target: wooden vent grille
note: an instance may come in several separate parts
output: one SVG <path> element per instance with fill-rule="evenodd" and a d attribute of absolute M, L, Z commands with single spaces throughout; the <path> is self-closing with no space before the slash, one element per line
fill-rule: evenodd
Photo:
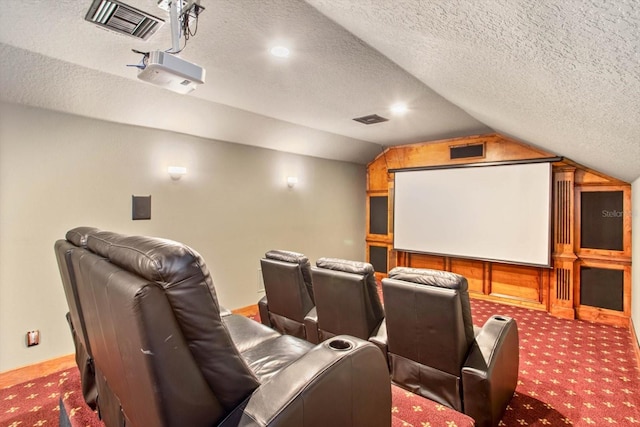
<path fill-rule="evenodd" d="M 571 271 L 568 269 L 558 268 L 555 270 L 556 274 L 556 299 L 561 300 L 570 301 L 571 297 L 570 293 L 571 289 Z"/>
<path fill-rule="evenodd" d="M 556 198 L 556 216 L 555 220 L 556 230 L 555 235 L 557 244 L 571 244 L 571 221 L 570 214 L 571 188 L 572 184 L 571 181 L 557 181 L 555 194 Z"/>

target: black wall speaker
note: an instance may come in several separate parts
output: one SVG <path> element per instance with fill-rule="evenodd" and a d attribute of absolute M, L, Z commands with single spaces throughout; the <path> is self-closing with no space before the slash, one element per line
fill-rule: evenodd
<path fill-rule="evenodd" d="M 372 196 L 369 200 L 369 221 L 370 219 L 369 230 L 369 234 L 377 234 L 384 235 L 388 234 L 388 196 Z"/>
<path fill-rule="evenodd" d="M 151 220 L 151 196 L 132 196 L 132 220 Z"/>
<path fill-rule="evenodd" d="M 458 159 L 480 157 L 484 157 L 485 143 L 480 143 L 478 144 L 468 144 L 456 146 L 450 146 L 450 159 Z"/>
<path fill-rule="evenodd" d="M 388 250 L 386 246 L 369 246 L 369 256 L 370 262 L 374 268 L 375 272 L 383 273 L 387 273 L 388 268 L 387 263 L 387 254 Z"/>
<path fill-rule="evenodd" d="M 589 267 L 582 266 L 580 269 L 580 304 L 590 306 L 619 311 L 624 311 L 623 305 L 624 271 L 620 270 Z"/>
<path fill-rule="evenodd" d="M 623 191 L 599 191 L 589 192 L 583 191 L 581 194 L 581 216 L 580 245 L 584 248 L 611 250 L 623 251 L 624 226 L 623 195 Z"/>

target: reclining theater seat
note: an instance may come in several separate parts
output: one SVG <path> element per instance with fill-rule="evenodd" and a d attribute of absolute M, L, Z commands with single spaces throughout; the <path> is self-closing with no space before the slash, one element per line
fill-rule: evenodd
<path fill-rule="evenodd" d="M 389 360 L 392 381 L 399 386 L 471 416 L 478 427 L 497 426 L 516 388 L 519 364 L 519 349 L 517 325 L 514 319 L 502 316 L 492 316 L 475 337 L 471 314 L 467 281 L 463 276 L 441 271 L 398 267 L 391 270 L 382 282 L 385 305 Z"/>
<path fill-rule="evenodd" d="M 70 254 L 74 248 L 86 246 L 87 232 L 98 230 L 91 227 L 79 227 L 67 233 L 66 240 L 59 240 L 55 245 L 55 251 L 69 311 L 67 318 L 70 328 L 75 348 L 75 360 L 80 372 L 81 388 L 85 402 L 93 409 L 96 405 L 97 391 L 92 353 L 86 330 L 82 308 L 75 283 L 75 278 L 69 264 Z"/>
<path fill-rule="evenodd" d="M 390 426 L 390 384 L 387 369 L 375 346 L 352 337 L 339 337 L 317 346 L 291 336 L 285 336 L 245 317 L 231 314 L 221 316 L 221 311 L 209 272 L 201 257 L 189 247 L 173 241 L 93 230 L 86 233 L 86 246 L 68 247 L 69 270 L 73 273 L 84 316 L 87 336 L 93 356 L 98 394 L 97 403 L 100 415 L 107 427 L 182 426 Z M 56 249 L 65 242 L 58 241 Z"/>
<path fill-rule="evenodd" d="M 306 339 L 304 319 L 315 306 L 311 280 L 311 268 L 307 257 L 300 253 L 278 250 L 272 250 L 267 252 L 261 262 L 261 267 L 266 295 L 258 302 L 261 322 L 283 334 L 287 334 Z"/>
<path fill-rule="evenodd" d="M 368 263 L 332 258 L 319 258 L 312 270 L 312 275 L 316 307 L 315 316 L 307 316 L 307 334 L 312 342 L 321 342 L 334 336 L 344 334 L 351 335 L 366 340 L 372 339 L 378 332 L 384 318 L 384 312 L 377 289 L 373 266 Z"/>

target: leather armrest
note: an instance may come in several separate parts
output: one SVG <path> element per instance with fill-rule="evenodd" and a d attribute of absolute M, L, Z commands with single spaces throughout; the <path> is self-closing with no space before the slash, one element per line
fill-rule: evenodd
<path fill-rule="evenodd" d="M 313 307 L 307 314 L 304 319 L 304 321 L 306 336 L 306 340 L 314 344 L 318 344 L 320 342 L 319 338 L 318 327 L 318 318 L 317 314 L 316 307 Z"/>
<path fill-rule="evenodd" d="M 519 364 L 519 346 L 517 325 L 514 319 L 504 316 L 492 316 L 484 325 L 471 348 L 462 370 L 462 377 L 464 408 L 464 412 L 475 420 L 478 427 L 497 425 L 514 393 L 517 383 Z"/>
<path fill-rule="evenodd" d="M 252 395 L 229 415 L 220 425 L 225 426 L 318 427 L 333 425 L 387 427 L 391 424 L 391 392 L 389 375 L 379 350 L 372 344 L 356 338 L 342 335 L 318 344 L 302 357 L 280 371 L 254 391 Z M 350 344 L 351 348 L 335 349 L 330 346 L 337 342 L 339 346 L 345 343 Z"/>
<path fill-rule="evenodd" d="M 273 327 L 272 326 L 269 316 L 268 305 L 267 296 L 265 295 L 264 297 L 259 300 L 258 304 L 260 319 L 261 323 L 269 327 Z"/>
<path fill-rule="evenodd" d="M 387 341 L 388 343 L 387 331 L 386 320 L 383 320 L 377 329 L 374 333 L 369 339 L 369 341 L 376 345 L 381 351 L 388 366 L 388 354 Z"/>

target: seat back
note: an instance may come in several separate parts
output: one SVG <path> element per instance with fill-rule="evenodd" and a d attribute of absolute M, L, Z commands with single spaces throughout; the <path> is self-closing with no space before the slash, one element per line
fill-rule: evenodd
<path fill-rule="evenodd" d="M 382 284 L 386 312 L 387 344 L 392 381 L 404 388 L 471 416 L 478 427 L 497 427 L 516 388 L 519 363 L 517 325 L 515 319 L 505 316 L 493 315 L 476 334 L 472 323 L 467 280 L 460 275 L 441 271 L 399 267 L 391 270 Z"/>
<path fill-rule="evenodd" d="M 377 290 L 377 286 L 372 265 L 368 263 L 352 261 L 334 258 L 319 258 L 312 270 L 313 283 L 317 312 L 318 334 L 321 342 L 338 334 L 345 334 L 368 340 L 380 325 L 384 317 L 384 311 Z"/>
<path fill-rule="evenodd" d="M 97 396 L 97 392 L 91 347 L 87 335 L 82 306 L 78 294 L 75 275 L 70 267 L 70 258 L 73 250 L 86 246 L 86 233 L 97 229 L 90 227 L 79 227 L 67 233 L 66 240 L 60 240 L 55 243 L 55 253 L 69 310 L 67 317 L 69 324 L 75 348 L 75 359 L 80 372 L 82 393 L 85 401 L 90 407 L 95 408 Z"/>
<path fill-rule="evenodd" d="M 220 317 L 220 309 L 210 275 L 202 259 L 195 251 L 177 242 L 149 237 L 125 236 L 107 232 L 95 231 L 87 234 L 86 249 L 74 250 L 71 255 L 71 266 L 77 280 L 78 293 L 84 312 L 88 340 L 94 355 L 99 394 L 98 404 L 106 425 L 122 425 L 123 420 L 131 426 L 156 425 L 160 426 L 183 425 L 204 426 L 218 423 L 258 387 L 258 381 L 241 357 Z M 190 384 L 185 389 L 178 384 Z"/>
<path fill-rule="evenodd" d="M 261 267 L 266 295 L 268 300 L 268 313 L 271 327 L 282 333 L 296 336 L 302 338 L 306 338 L 304 326 L 304 319 L 307 314 L 314 306 L 314 299 L 311 278 L 310 264 L 307 257 L 300 253 L 278 250 L 272 250 L 265 253 L 265 258 L 261 259 Z"/>
<path fill-rule="evenodd" d="M 387 278 L 382 280 L 382 291 L 385 304 L 389 359 L 392 380 L 412 391 L 462 412 L 462 393 L 461 370 L 474 338 L 469 300 L 467 279 L 457 274 L 442 271 L 397 267 L 390 271 Z"/>
<path fill-rule="evenodd" d="M 461 370 L 474 339 L 474 333 L 469 300 L 467 280 L 463 276 L 442 271 L 397 267 L 390 271 L 387 278 L 382 280 L 383 296 L 385 304 L 389 359 L 392 379 L 403 387 L 462 411 L 461 393 Z"/>
<path fill-rule="evenodd" d="M 388 279 L 383 279 L 383 296 L 387 313 L 387 326 L 389 351 L 449 373 L 458 375 L 470 346 L 474 339 L 474 334 L 468 292 L 467 278 L 457 274 L 434 270 L 421 270 L 399 267 L 391 270 L 388 275 Z"/>

